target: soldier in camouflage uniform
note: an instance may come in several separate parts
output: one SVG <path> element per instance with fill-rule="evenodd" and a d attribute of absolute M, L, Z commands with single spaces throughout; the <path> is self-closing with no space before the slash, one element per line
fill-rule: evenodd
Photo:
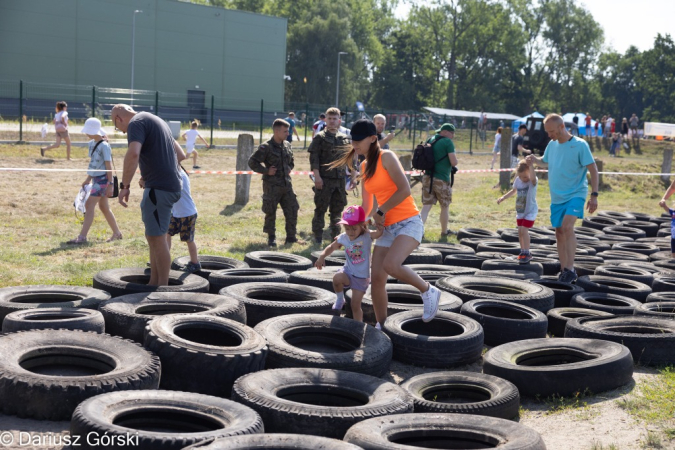
<path fill-rule="evenodd" d="M 265 214 L 263 232 L 268 234 L 268 246 L 276 247 L 275 225 L 277 205 L 281 206 L 285 219 L 286 239 L 285 244 L 291 244 L 296 242 L 303 243 L 296 236 L 296 230 L 299 205 L 292 187 L 290 173 L 294 166 L 294 158 L 290 143 L 286 141 L 289 129 L 289 123 L 278 118 L 273 124 L 273 138 L 259 146 L 257 150 L 250 158 L 248 162 L 249 166 L 253 171 L 263 174 L 263 185 L 262 210 Z"/>
<path fill-rule="evenodd" d="M 337 223 L 341 218 L 342 211 L 347 206 L 346 187 L 346 173 L 344 165 L 330 170 L 327 166 L 337 160 L 351 148 L 351 138 L 338 130 L 341 122 L 340 111 L 336 108 L 329 108 L 326 112 L 326 126 L 313 139 L 308 150 L 310 154 L 310 166 L 314 176 L 315 186 L 313 187 L 315 208 L 314 216 L 312 222 L 312 230 L 316 244 L 321 244 L 325 222 L 325 215 L 328 209 L 330 213 L 330 221 L 329 225 L 332 239 L 342 231 Z"/>

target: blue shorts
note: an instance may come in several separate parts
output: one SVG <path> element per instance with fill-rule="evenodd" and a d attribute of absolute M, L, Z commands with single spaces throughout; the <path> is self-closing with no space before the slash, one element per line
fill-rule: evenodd
<path fill-rule="evenodd" d="M 424 225 L 419 215 L 417 215 L 385 227 L 384 230 L 383 235 L 375 241 L 375 246 L 386 247 L 391 247 L 396 237 L 403 235 L 409 236 L 421 243 L 424 232 Z"/>
<path fill-rule="evenodd" d="M 585 198 L 576 197 L 564 203 L 558 204 L 551 204 L 550 213 L 551 225 L 556 228 L 562 227 L 564 216 L 569 215 L 582 219 L 585 205 Z"/>

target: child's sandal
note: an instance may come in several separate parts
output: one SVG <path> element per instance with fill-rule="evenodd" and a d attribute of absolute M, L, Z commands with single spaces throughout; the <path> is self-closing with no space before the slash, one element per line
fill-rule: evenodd
<path fill-rule="evenodd" d="M 110 242 L 118 240 L 121 240 L 123 237 L 121 233 L 117 234 L 113 234 L 110 238 L 106 240 L 106 242 Z"/>
<path fill-rule="evenodd" d="M 76 238 L 71 240 L 67 241 L 68 244 L 83 244 L 87 243 L 87 238 L 80 235 L 79 234 Z"/>

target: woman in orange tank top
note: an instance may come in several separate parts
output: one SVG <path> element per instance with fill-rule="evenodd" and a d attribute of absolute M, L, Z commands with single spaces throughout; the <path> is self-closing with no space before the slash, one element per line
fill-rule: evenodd
<path fill-rule="evenodd" d="M 392 151 L 380 149 L 378 141 L 376 128 L 371 120 L 362 119 L 355 122 L 351 130 L 353 148 L 330 166 L 335 167 L 347 165 L 353 170 L 353 154 L 367 157 L 361 167 L 362 191 L 362 206 L 368 216 L 372 216 L 375 222 L 385 226 L 383 236 L 376 240 L 371 261 L 371 294 L 378 327 L 386 320 L 388 300 L 386 285 L 388 274 L 419 289 L 424 303 L 423 318 L 425 322 L 431 321 L 437 312 L 440 295 L 440 291 L 426 282 L 411 269 L 402 265 L 404 260 L 417 248 L 422 239 L 424 228 L 412 195 L 409 183 L 397 157 Z M 373 198 L 380 208 L 373 212 Z"/>

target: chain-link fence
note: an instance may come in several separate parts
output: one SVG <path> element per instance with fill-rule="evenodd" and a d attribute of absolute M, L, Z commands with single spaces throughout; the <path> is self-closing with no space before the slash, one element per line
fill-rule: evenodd
<path fill-rule="evenodd" d="M 0 141 L 41 142 L 51 138 L 42 134 L 45 123 L 48 134 L 54 134 L 53 119 L 56 101 L 67 101 L 69 119 L 75 125 L 91 117 L 98 117 L 112 137 L 116 137 L 113 125 L 110 121 L 110 110 L 114 104 L 125 103 L 133 106 L 134 110 L 152 112 L 167 121 L 180 122 L 181 129 L 188 129 L 192 120 L 197 119 L 201 124 L 200 134 L 212 145 L 234 145 L 241 132 L 251 133 L 260 143 L 272 136 L 271 125 L 276 118 L 287 118 L 289 112 L 294 111 L 300 145 L 306 148 L 313 136 L 313 125 L 330 106 L 296 102 L 269 102 L 262 99 L 209 96 L 203 91 L 189 91 L 184 94 L 156 91 L 122 89 L 92 86 L 51 84 L 0 80 Z M 382 114 L 388 119 L 385 133 L 394 132 L 397 137 L 391 141 L 390 147 L 397 150 L 412 150 L 416 144 L 434 134 L 434 130 L 444 123 L 452 123 L 456 126 L 455 145 L 460 151 L 491 151 L 494 144 L 494 135 L 500 121 L 490 121 L 479 131 L 476 119 L 468 118 L 441 116 L 421 111 L 395 111 L 379 109 L 357 109 L 342 106 L 343 126 L 349 128 L 356 119 Z M 78 141 L 76 129 L 71 132 L 74 141 Z"/>

